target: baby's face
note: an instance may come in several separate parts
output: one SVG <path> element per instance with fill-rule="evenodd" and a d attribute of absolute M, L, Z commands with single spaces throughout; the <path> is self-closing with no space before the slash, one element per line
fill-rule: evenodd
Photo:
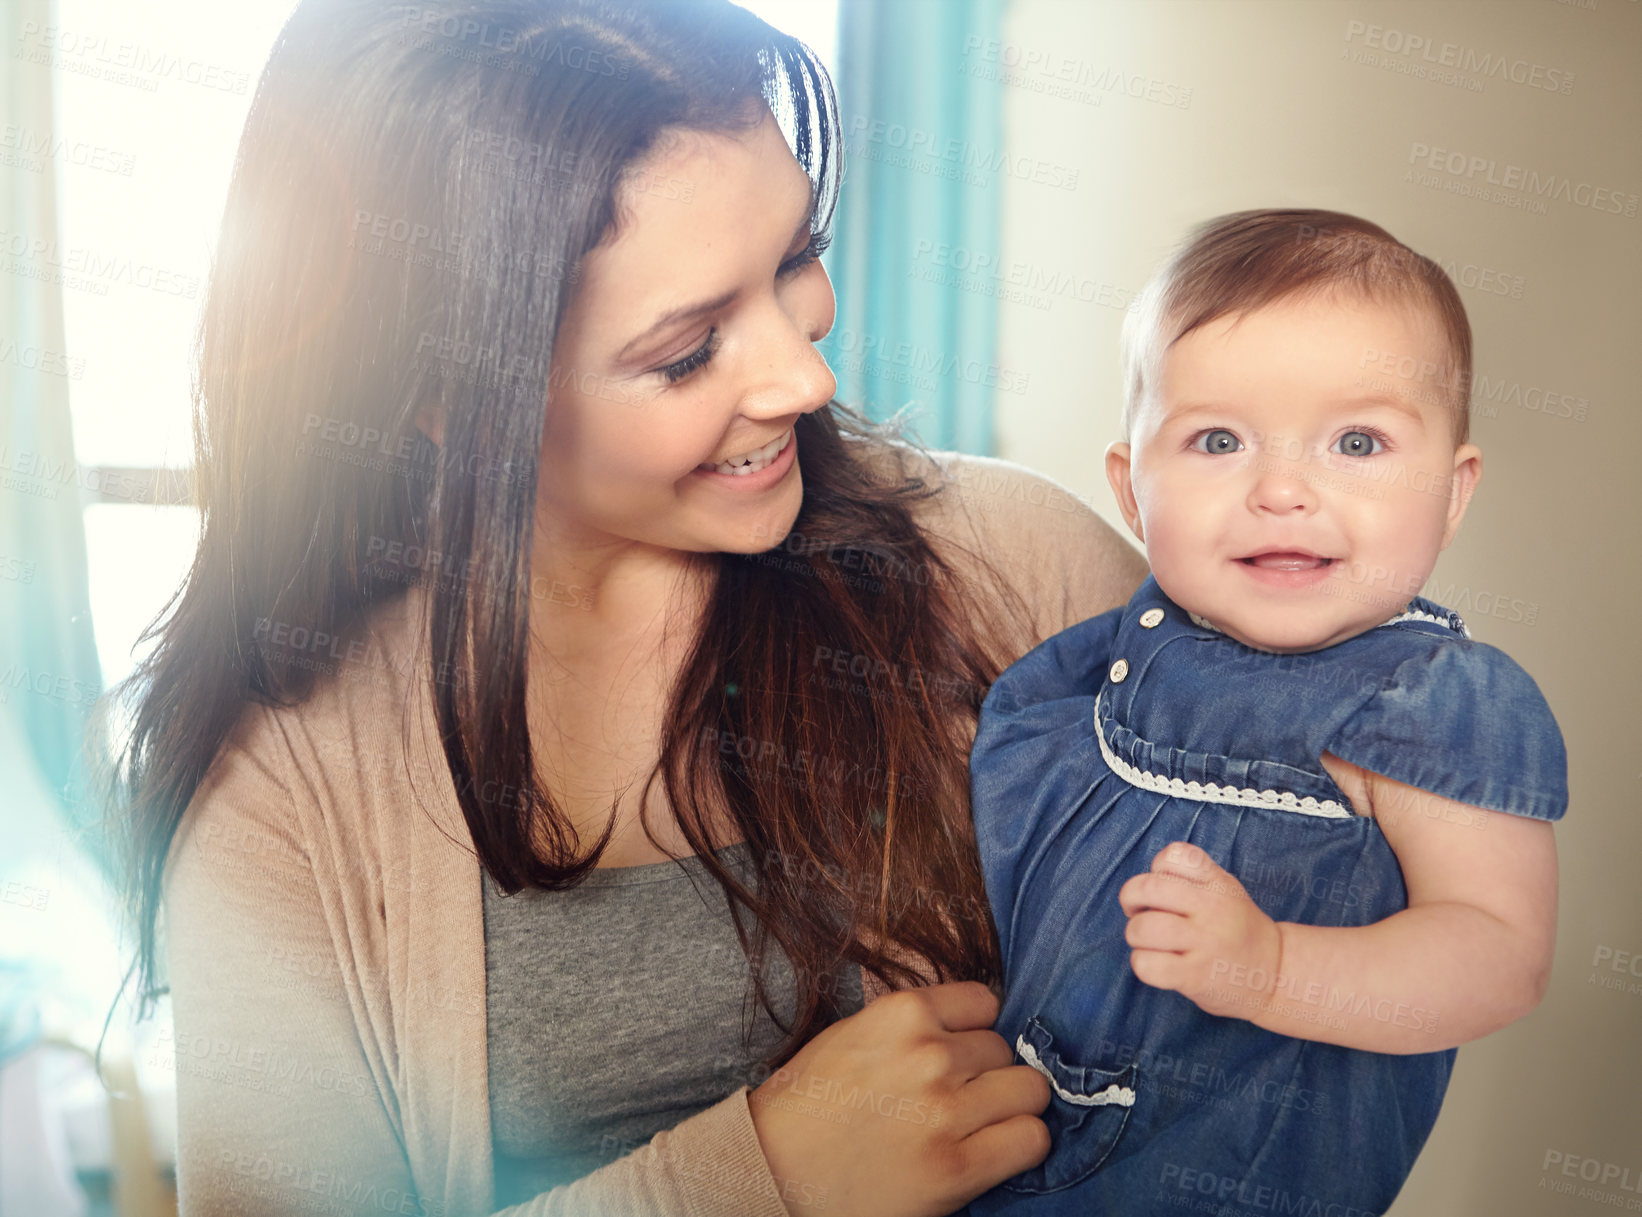
<path fill-rule="evenodd" d="M 1154 575 L 1166 595 L 1247 645 L 1272 652 L 1308 651 L 1340 642 L 1386 621 L 1418 593 L 1457 528 L 1482 466 L 1478 448 L 1454 443 L 1450 400 L 1433 380 L 1378 375 L 1377 365 L 1434 368 L 1446 362 L 1442 331 L 1425 309 L 1334 293 L 1285 299 L 1250 313 L 1220 318 L 1179 339 L 1166 354 L 1150 397 L 1134 418 L 1132 440 L 1109 448 L 1106 469 L 1126 519 L 1145 544 Z"/>

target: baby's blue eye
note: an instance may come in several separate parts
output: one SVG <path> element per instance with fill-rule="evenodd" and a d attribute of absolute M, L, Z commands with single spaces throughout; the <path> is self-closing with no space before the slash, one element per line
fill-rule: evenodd
<path fill-rule="evenodd" d="M 1345 456 L 1364 457 L 1373 455 L 1384 448 L 1374 433 L 1361 430 L 1353 430 L 1342 434 L 1334 450 Z"/>
<path fill-rule="evenodd" d="M 1234 433 L 1224 429 L 1215 429 L 1203 433 L 1199 438 L 1196 446 L 1199 450 L 1212 454 L 1227 454 L 1240 450 L 1242 446 L 1241 442 Z"/>

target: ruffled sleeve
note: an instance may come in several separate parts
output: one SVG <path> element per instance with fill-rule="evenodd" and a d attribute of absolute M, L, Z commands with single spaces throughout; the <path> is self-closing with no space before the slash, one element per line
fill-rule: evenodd
<path fill-rule="evenodd" d="M 1349 762 L 1408 785 L 1470 806 L 1548 821 L 1562 818 L 1568 803 L 1566 753 L 1563 738 L 1545 698 L 1530 675 L 1500 649 L 1470 640 L 1433 639 L 1433 645 L 1399 664 L 1390 682 L 1342 725 L 1326 750 Z"/>

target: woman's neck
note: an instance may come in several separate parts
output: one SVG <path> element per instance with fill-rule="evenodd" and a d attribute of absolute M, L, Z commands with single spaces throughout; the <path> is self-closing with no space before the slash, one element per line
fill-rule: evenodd
<path fill-rule="evenodd" d="M 717 568 L 716 555 L 673 550 L 634 542 L 621 542 L 603 547 L 547 550 L 539 543 L 534 550 L 530 583 L 532 658 L 573 666 L 634 650 L 641 654 L 665 644 L 669 649 L 680 640 L 693 639 L 706 606 Z"/>

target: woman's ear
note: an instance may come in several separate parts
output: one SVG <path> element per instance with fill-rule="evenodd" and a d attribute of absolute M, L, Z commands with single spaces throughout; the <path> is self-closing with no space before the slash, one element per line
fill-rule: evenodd
<path fill-rule="evenodd" d="M 1105 470 L 1121 514 L 1137 539 L 1144 543 L 1143 526 L 1132 486 L 1131 475 L 1131 449 L 1129 443 L 1120 441 L 1110 444 L 1105 453 Z"/>
<path fill-rule="evenodd" d="M 419 408 L 414 420 L 415 426 L 437 446 L 442 447 L 445 416 L 443 408 L 438 406 L 425 405 Z"/>

